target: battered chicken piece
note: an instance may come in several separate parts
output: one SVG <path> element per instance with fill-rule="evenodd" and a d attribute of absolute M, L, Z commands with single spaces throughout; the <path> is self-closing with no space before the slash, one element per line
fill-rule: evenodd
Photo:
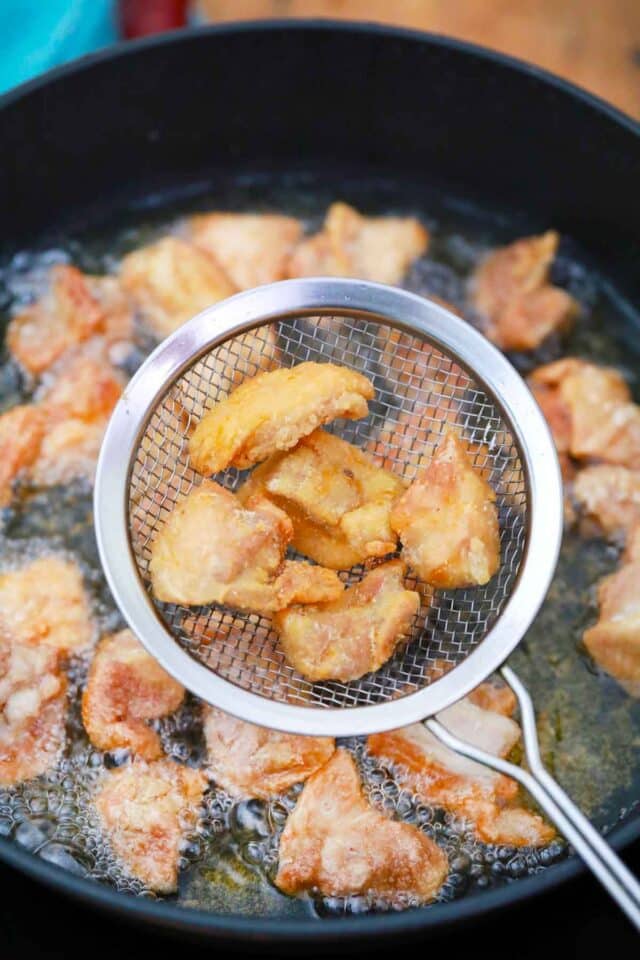
<path fill-rule="evenodd" d="M 279 850 L 279 866 L 275 883 L 285 894 L 294 895 L 306 891 L 327 896 L 365 895 L 385 899 L 399 905 L 408 898 L 414 903 L 428 902 L 436 896 L 449 873 L 446 854 L 424 833 L 412 825 L 391 820 L 369 805 L 364 795 L 354 760 L 344 749 L 338 749 L 328 763 L 308 780 L 282 834 Z"/>
<path fill-rule="evenodd" d="M 369 737 L 367 743 L 369 753 L 394 768 L 396 779 L 428 805 L 440 807 L 468 821 L 472 826 L 476 836 L 484 842 L 522 846 L 541 846 L 551 842 L 556 832 L 539 816 L 518 805 L 519 791 L 516 781 L 455 753 L 447 748 L 420 723 Z M 469 697 L 440 713 L 438 718 L 452 733 L 488 752 L 504 758 L 521 737 L 518 725 L 503 713 L 505 704 L 500 702 L 501 712 L 483 709 Z"/>
<path fill-rule="evenodd" d="M 473 306 L 486 321 L 486 335 L 502 349 L 519 351 L 535 349 L 553 332 L 566 330 L 577 313 L 577 304 L 567 292 L 549 283 L 549 271 L 557 250 L 559 238 L 555 231 L 549 231 L 542 235 L 524 238 L 492 252 L 477 268 L 471 281 L 471 297 Z"/>
<path fill-rule="evenodd" d="M 157 242 L 128 254 L 122 261 L 120 276 L 122 285 L 140 309 L 144 321 L 158 338 L 164 338 L 176 330 L 185 322 L 207 307 L 233 294 L 236 288 L 216 259 L 200 247 L 173 236 L 165 236 Z"/>
<path fill-rule="evenodd" d="M 329 207 L 322 231 L 302 241 L 291 257 L 288 268 L 288 276 L 296 277 L 328 275 L 352 277 L 392 284 L 400 283 L 412 262 L 426 252 L 430 238 L 425 228 L 415 218 L 387 217 L 365 217 L 345 203 L 334 203 Z"/>
<path fill-rule="evenodd" d="M 206 778 L 202 772 L 168 760 L 158 760 L 153 762 L 135 761 L 131 764 L 106 773 L 99 786 L 95 798 L 95 804 L 105 833 L 115 853 L 131 875 L 139 879 L 150 889 L 158 893 L 169 894 L 177 889 L 180 848 L 183 841 L 196 826 L 200 817 L 200 807 L 206 786 Z"/>
<path fill-rule="evenodd" d="M 48 647 L 16 642 L 0 633 L 0 786 L 7 787 L 38 776 L 49 770 L 56 762 L 64 741 L 64 729 L 66 682 L 59 668 L 57 652 Z"/>
<path fill-rule="evenodd" d="M 189 219 L 190 240 L 215 257 L 238 290 L 248 289 L 282 279 L 286 276 L 287 263 L 302 233 L 302 224 L 296 219 L 278 214 L 214 213 L 194 216 Z"/>
<path fill-rule="evenodd" d="M 217 473 L 230 465 L 243 469 L 252 466 L 279 451 L 288 450 L 318 427 L 337 418 L 358 419 L 368 414 L 367 400 L 373 399 L 374 391 L 371 382 L 364 376 L 350 369 L 329 363 L 304 362 L 291 368 L 283 368 L 262 373 L 244 382 L 225 399 L 216 404 L 198 424 L 190 440 L 190 453 L 193 468 L 205 475 Z"/>
<path fill-rule="evenodd" d="M 213 482 L 205 481 L 176 506 L 153 542 L 149 566 L 154 594 L 160 601 L 195 605 L 217 603 L 248 611 L 269 612 L 305 598 L 307 592 L 311 600 L 336 598 L 343 591 L 342 583 L 334 572 L 300 563 L 284 561 L 284 554 L 294 531 L 286 514 L 267 500 L 249 500 L 244 508 L 234 494 Z"/>
<path fill-rule="evenodd" d="M 578 473 L 573 490 L 574 497 L 584 515 L 595 521 L 606 535 L 616 538 L 623 537 L 640 522 L 640 471 L 613 465 L 601 464 L 586 467 Z"/>
<path fill-rule="evenodd" d="M 397 540 L 389 525 L 389 513 L 392 502 L 406 489 L 402 479 L 388 471 L 378 468 L 368 456 L 351 444 L 322 430 L 318 430 L 301 440 L 292 451 L 275 454 L 254 470 L 239 492 L 240 499 L 244 501 L 251 496 L 260 495 L 268 498 L 288 514 L 294 524 L 293 547 L 318 562 L 335 569 L 349 568 L 370 558 L 383 556 L 396 550 Z"/>
<path fill-rule="evenodd" d="M 132 312 L 128 300 L 114 277 L 87 276 L 75 267 L 68 265 L 56 265 L 51 270 L 50 288 L 45 297 L 12 319 L 7 330 L 7 343 L 10 352 L 22 367 L 32 374 L 39 374 L 46 370 L 68 350 L 93 337 L 100 336 L 109 344 L 130 340 L 133 334 Z"/>
<path fill-rule="evenodd" d="M 280 644 L 287 660 L 298 672 L 311 681 L 332 680 L 351 681 L 380 668 L 392 655 L 399 641 L 409 633 L 412 622 L 420 607 L 419 593 L 403 588 L 405 565 L 397 559 L 381 565 L 371 571 L 358 583 L 346 589 L 338 600 L 324 604 L 286 609 L 274 615 L 274 625 L 280 636 Z"/>
<path fill-rule="evenodd" d="M 45 429 L 45 413 L 34 404 L 25 404 L 13 408 L 0 416 L 0 508 L 8 506 L 13 496 L 13 483 L 19 475 L 28 473 L 29 469 L 37 458 Z"/>
<path fill-rule="evenodd" d="M 215 708 L 206 708 L 204 720 L 204 730 L 207 747 L 209 768 L 215 782 L 234 796 L 267 799 L 287 790 L 296 783 L 304 781 L 326 763 L 334 753 L 335 743 L 333 738 L 292 735 L 257 726 L 235 718 Z"/>
<path fill-rule="evenodd" d="M 184 699 L 184 688 L 160 667 L 156 660 L 149 655 L 130 630 L 126 629 L 114 634 L 105 636 L 98 645 L 91 664 L 87 685 L 82 698 L 82 717 L 84 726 L 93 745 L 101 750 L 129 749 L 132 753 L 147 760 L 153 760 L 163 756 L 159 734 L 147 725 L 147 721 L 163 717 L 175 711 Z"/>
<path fill-rule="evenodd" d="M 433 459 L 391 509 L 390 522 L 403 544 L 403 557 L 419 576 L 432 586 L 446 589 L 486 584 L 497 571 L 500 560 L 499 526 L 494 491 L 479 471 L 474 468 L 464 443 L 453 433 L 448 433 L 437 449 Z"/>
<path fill-rule="evenodd" d="M 72 560 L 49 554 L 36 559 L 19 568 L 0 573 L 0 633 L 17 643 L 42 645 L 64 655 L 82 652 L 90 646 L 94 637 L 91 609 L 79 568 Z"/>

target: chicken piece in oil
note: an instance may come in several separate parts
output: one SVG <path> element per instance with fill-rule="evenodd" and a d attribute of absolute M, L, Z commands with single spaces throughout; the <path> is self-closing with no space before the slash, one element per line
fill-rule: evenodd
<path fill-rule="evenodd" d="M 370 558 L 383 556 L 396 550 L 397 540 L 389 525 L 389 513 L 393 502 L 406 489 L 403 480 L 389 471 L 377 467 L 369 457 L 355 446 L 322 430 L 318 430 L 301 440 L 293 450 L 275 455 L 255 469 L 238 494 L 243 501 L 251 496 L 262 495 L 270 499 L 290 516 L 294 527 L 293 545 L 297 550 L 319 563 L 335 569 L 349 568 Z"/>
<path fill-rule="evenodd" d="M 599 529 L 607 535 L 616 539 L 623 538 L 640 523 L 640 470 L 631 470 L 622 466 L 603 464 L 598 464 L 586 467 L 578 472 L 573 488 L 573 496 L 583 515 L 596 522 Z"/>
<path fill-rule="evenodd" d="M 28 476 L 31 467 L 37 459 L 45 431 L 46 417 L 44 411 L 34 404 L 25 404 L 14 407 L 0 416 L 0 508 L 8 506 L 13 498 L 14 481 L 22 476 Z"/>
<path fill-rule="evenodd" d="M 329 600 L 340 594 L 344 588 L 336 574 L 322 568 L 284 560 L 285 551 L 293 532 L 291 523 L 286 514 L 267 500 L 256 499 L 243 506 L 234 494 L 211 481 L 205 481 L 176 506 L 154 540 L 151 552 L 150 570 L 154 595 L 161 601 L 194 605 L 218 603 L 242 610 L 257 612 L 270 612 L 294 602 L 316 602 L 319 596 Z"/>
<path fill-rule="evenodd" d="M 306 780 L 329 760 L 336 748 L 333 738 L 292 735 L 254 725 L 231 716 L 215 708 L 207 708 L 204 717 L 204 730 L 207 748 L 208 767 L 215 782 L 234 796 L 267 799 L 284 792 L 295 784 Z"/>
<path fill-rule="evenodd" d="M 181 844 L 196 827 L 200 816 L 200 808 L 207 780 L 202 772 L 168 760 L 158 760 L 148 763 L 138 759 L 130 764 L 105 773 L 96 791 L 95 802 L 103 830 L 114 852 L 130 874 L 143 882 L 149 889 L 162 894 L 173 893 L 177 887 Z"/>
<path fill-rule="evenodd" d="M 288 276 L 293 277 L 318 276 L 324 275 L 350 277 L 390 284 L 400 284 L 414 260 L 423 255 L 428 248 L 429 236 L 426 230 L 414 217 L 366 217 L 345 203 L 337 202 L 329 207 L 322 230 L 299 243 L 288 264 Z"/>
<path fill-rule="evenodd" d="M 383 899 L 398 906 L 428 902 L 436 896 L 448 874 L 447 856 L 428 836 L 413 825 L 392 820 L 371 806 L 365 797 L 354 760 L 344 749 L 338 749 L 328 763 L 307 781 L 293 812 L 289 817 L 280 841 L 278 870 L 275 883 L 286 894 L 295 895 L 306 891 L 327 896 L 361 895 Z"/>
<path fill-rule="evenodd" d="M 380 668 L 392 655 L 399 641 L 407 636 L 420 606 L 420 594 L 404 588 L 403 579 L 405 565 L 396 559 L 383 564 L 368 572 L 361 581 L 345 590 L 340 598 L 332 602 L 303 607 L 293 607 L 274 614 L 274 625 L 279 634 L 281 648 L 287 660 L 298 672 L 311 681 L 334 680 L 348 682 Z"/>
<path fill-rule="evenodd" d="M 320 426 L 337 418 L 358 419 L 368 414 L 367 400 L 373 399 L 374 391 L 371 382 L 364 376 L 348 368 L 328 363 L 305 362 L 292 367 L 265 372 L 245 381 L 226 398 L 209 410 L 198 424 L 190 440 L 190 454 L 193 468 L 205 475 L 215 474 L 231 465 L 242 469 L 252 466 L 279 451 L 288 450 Z"/>
<path fill-rule="evenodd" d="M 148 725 L 148 721 L 161 718 L 175 711 L 184 699 L 184 688 L 160 667 L 156 660 L 147 652 L 129 629 L 117 633 L 103 637 L 97 647 L 90 668 L 87 685 L 82 698 L 82 716 L 84 727 L 93 745 L 101 750 L 129 749 L 132 753 L 149 761 L 163 756 L 159 734 Z"/>
<path fill-rule="evenodd" d="M 494 491 L 480 471 L 474 468 L 465 443 L 454 433 L 448 433 L 438 447 L 433 458 L 391 509 L 391 525 L 401 539 L 403 557 L 420 578 L 433 586 L 447 589 L 486 584 L 497 571 L 500 560 L 499 526 Z"/>

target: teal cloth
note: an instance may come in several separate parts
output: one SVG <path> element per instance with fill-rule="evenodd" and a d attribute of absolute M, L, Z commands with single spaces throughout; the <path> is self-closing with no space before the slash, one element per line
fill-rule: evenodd
<path fill-rule="evenodd" d="M 0 93 L 50 68 L 113 42 L 117 39 L 113 0 L 0 0 L 0 31 L 2 54 L 0 58 Z"/>

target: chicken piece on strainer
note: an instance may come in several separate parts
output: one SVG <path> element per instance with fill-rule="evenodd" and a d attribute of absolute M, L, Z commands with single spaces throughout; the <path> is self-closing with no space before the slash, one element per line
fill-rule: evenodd
<path fill-rule="evenodd" d="M 449 869 L 446 855 L 427 835 L 413 825 L 392 820 L 371 806 L 365 797 L 354 760 L 344 749 L 338 749 L 328 763 L 308 780 L 283 832 L 279 849 L 279 865 L 275 883 L 285 894 L 294 895 L 307 891 L 326 896 L 362 895 L 385 900 L 398 906 L 428 902 L 435 897 L 445 880 Z"/>
<path fill-rule="evenodd" d="M 138 760 L 126 766 L 105 773 L 99 784 L 95 797 L 95 803 L 103 829 L 114 852 L 129 873 L 155 892 L 166 894 L 174 892 L 177 886 L 181 844 L 196 827 L 200 816 L 200 809 L 207 782 L 202 772 L 168 760 L 157 760 L 150 763 Z"/>
<path fill-rule="evenodd" d="M 440 443 L 433 458 L 394 505 L 391 512 L 391 525 L 401 539 L 403 557 L 420 578 L 435 587 L 447 589 L 486 584 L 498 569 L 500 560 L 499 526 L 494 491 L 479 469 L 474 468 L 466 444 L 452 431 Z"/>
<path fill-rule="evenodd" d="M 157 599 L 166 602 L 196 605 L 216 603 L 251 612 L 271 612 L 295 603 L 316 602 L 335 598 L 343 592 L 343 586 L 336 573 L 320 567 L 283 559 L 293 533 L 292 523 L 285 513 L 269 501 L 257 498 L 243 506 L 234 494 L 211 481 L 205 481 L 177 504 L 152 544 L 150 568 L 153 592 Z"/>
<path fill-rule="evenodd" d="M 93 745 L 101 750 L 129 749 L 134 755 L 153 761 L 163 755 L 159 734 L 148 725 L 148 721 L 166 716 L 178 709 L 184 697 L 184 688 L 160 667 L 156 660 L 147 652 L 130 630 L 126 629 L 102 638 L 95 652 L 90 668 L 87 685 L 82 698 L 82 718 L 85 729 Z"/>
<path fill-rule="evenodd" d="M 410 631 L 413 620 L 420 608 L 420 594 L 404 587 L 403 579 L 405 568 L 403 561 L 395 560 L 383 564 L 368 572 L 361 581 L 346 589 L 338 599 L 327 603 L 306 606 L 293 606 L 274 615 L 274 625 L 279 634 L 281 648 L 288 662 L 303 676 L 312 681 L 333 680 L 348 682 L 380 668 L 392 655 L 397 645 Z"/>
<path fill-rule="evenodd" d="M 238 797 L 267 799 L 284 792 L 295 784 L 306 780 L 329 760 L 336 748 L 333 738 L 292 735 L 254 725 L 231 716 L 218 709 L 210 707 L 205 709 L 204 730 L 207 747 L 209 769 L 216 784 Z"/>
<path fill-rule="evenodd" d="M 471 280 L 471 298 L 473 306 L 486 323 L 486 336 L 503 349 L 519 351 L 536 349 L 551 333 L 567 330 L 578 310 L 576 302 L 566 291 L 550 284 L 549 273 L 560 240 L 556 232 L 549 231 L 542 235 L 524 238 L 494 251 L 479 264 Z"/>
<path fill-rule="evenodd" d="M 55 765 L 63 745 L 66 704 L 66 680 L 60 668 L 58 651 L 47 646 L 14 641 L 1 631 L 0 636 L 0 787 L 12 786 L 45 773 Z"/>
<path fill-rule="evenodd" d="M 367 742 L 368 752 L 383 763 L 391 765 L 399 782 L 430 806 L 440 807 L 469 822 L 478 838 L 484 842 L 523 846 L 539 846 L 550 843 L 556 832 L 539 816 L 519 805 L 519 788 L 514 780 L 457 754 L 446 747 L 420 723 L 404 728 L 370 736 Z M 479 693 L 489 684 L 484 684 L 473 694 L 439 714 L 439 719 L 452 733 L 493 755 L 505 757 L 520 739 L 520 728 L 505 712 L 514 706 L 514 701 L 489 689 Z"/>
<path fill-rule="evenodd" d="M 335 569 L 347 569 L 372 557 L 381 557 L 396 550 L 397 540 L 389 525 L 389 513 L 393 502 L 406 489 L 403 480 L 389 471 L 377 467 L 368 456 L 352 444 L 322 430 L 318 430 L 301 440 L 293 450 L 274 455 L 255 469 L 238 494 L 243 503 L 251 496 L 260 495 L 271 500 L 291 517 L 294 530 L 293 545 L 297 550 L 319 563 Z"/>
<path fill-rule="evenodd" d="M 193 468 L 205 475 L 215 474 L 231 465 L 242 469 L 250 467 L 277 452 L 290 449 L 320 426 L 338 418 L 357 419 L 367 416 L 368 402 L 374 395 L 373 385 L 365 376 L 351 369 L 329 363 L 304 362 L 291 368 L 282 368 L 262 373 L 244 382 L 205 414 L 190 439 L 190 454 Z"/>
<path fill-rule="evenodd" d="M 288 264 L 288 277 L 323 276 L 343 276 L 398 285 L 403 279 L 412 262 L 426 252 L 429 241 L 428 231 L 413 217 L 365 217 L 345 203 L 337 202 L 329 207 L 322 231 L 302 241 L 294 252 Z"/>

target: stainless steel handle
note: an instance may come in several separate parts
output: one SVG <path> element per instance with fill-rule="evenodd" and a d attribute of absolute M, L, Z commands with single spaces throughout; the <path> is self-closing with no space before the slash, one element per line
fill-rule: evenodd
<path fill-rule="evenodd" d="M 483 764 L 518 781 L 533 797 L 585 863 L 625 913 L 634 926 L 640 931 L 640 884 L 603 838 L 545 769 L 540 756 L 533 704 L 527 690 L 511 668 L 502 667 L 502 675 L 517 697 L 520 709 L 524 747 L 528 770 L 485 752 L 451 734 L 441 722 L 433 718 L 426 720 L 425 725 L 444 745 L 468 758 Z"/>

